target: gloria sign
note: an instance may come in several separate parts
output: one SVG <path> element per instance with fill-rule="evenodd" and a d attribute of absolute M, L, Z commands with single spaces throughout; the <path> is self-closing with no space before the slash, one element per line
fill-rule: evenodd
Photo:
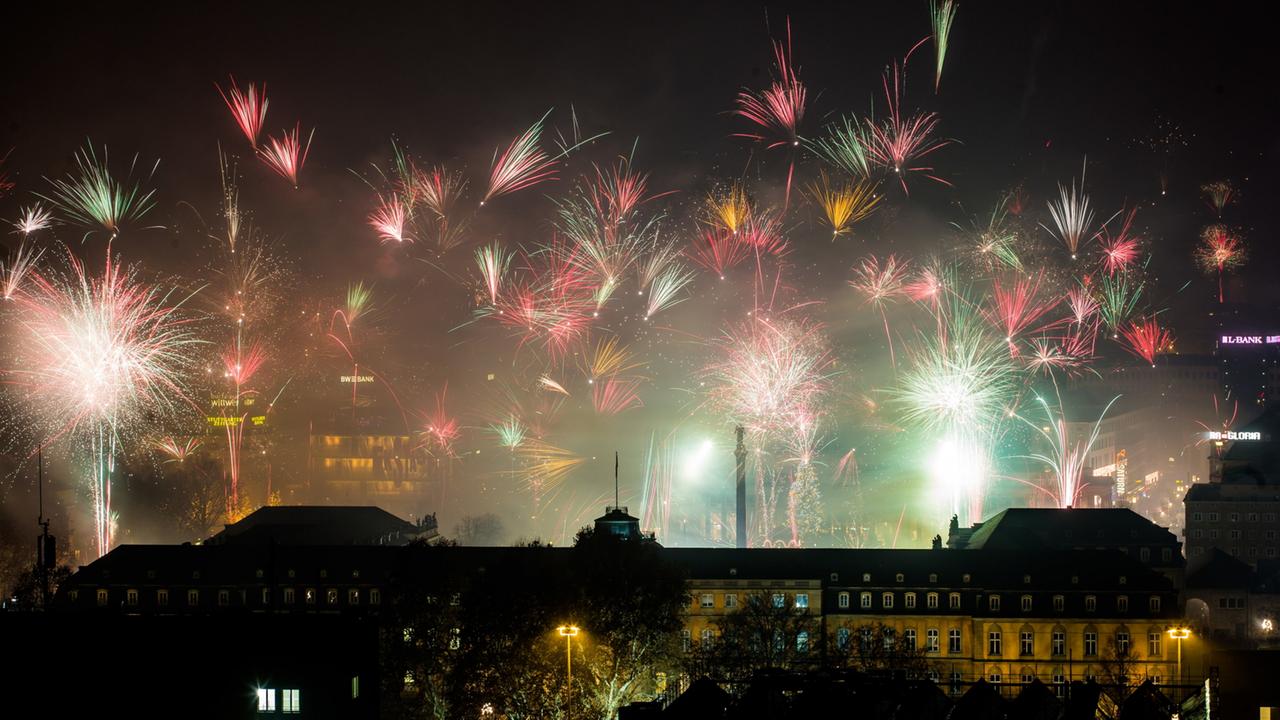
<path fill-rule="evenodd" d="M 1262 440 L 1262 434 L 1258 431 L 1210 431 L 1208 434 L 1210 440 L 1217 441 L 1258 441 Z"/>
<path fill-rule="evenodd" d="M 1220 338 L 1220 345 L 1265 345 L 1280 344 L 1280 335 L 1222 335 Z"/>

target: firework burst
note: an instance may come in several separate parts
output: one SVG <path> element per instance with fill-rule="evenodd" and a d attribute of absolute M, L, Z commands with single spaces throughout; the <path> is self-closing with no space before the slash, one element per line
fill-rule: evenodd
<path fill-rule="evenodd" d="M 238 87 L 233 77 L 230 77 L 229 91 L 224 91 L 220 85 L 215 85 L 231 113 L 237 125 L 255 150 L 258 149 L 258 141 L 265 119 L 268 103 L 265 93 L 265 83 L 260 90 L 251 82 L 243 91 Z"/>
<path fill-rule="evenodd" d="M 933 168 L 916 164 L 934 152 L 950 144 L 948 140 L 941 140 L 934 137 L 939 121 L 937 113 L 924 112 L 908 117 L 902 115 L 902 94 L 904 81 L 902 68 L 896 64 L 885 72 L 883 83 L 888 115 L 882 123 L 870 123 L 869 128 L 867 151 L 877 164 L 893 172 L 905 193 L 909 194 L 906 182 L 906 173 L 919 172 L 928 178 L 947 185 L 951 184 L 933 173 Z"/>
<path fill-rule="evenodd" d="M 491 303 L 496 305 L 500 287 L 514 254 L 508 251 L 498 243 L 495 242 L 476 250 L 475 260 L 480 272 Z"/>
<path fill-rule="evenodd" d="M 20 292 L 28 276 L 36 267 L 44 252 L 44 249 L 35 250 L 29 246 L 23 244 L 13 251 L 5 262 L 0 264 L 0 290 L 3 294 L 3 300 L 10 301 Z"/>
<path fill-rule="evenodd" d="M 1100 231 L 1098 235 L 1104 270 L 1109 274 L 1128 271 L 1136 266 L 1141 254 L 1142 239 L 1133 233 L 1132 226 L 1137 207 L 1126 213 L 1118 231 L 1113 233 L 1105 225 Z"/>
<path fill-rule="evenodd" d="M 833 230 L 832 239 L 847 231 L 850 227 L 866 218 L 875 210 L 882 198 L 876 193 L 877 185 L 865 180 L 855 184 L 845 183 L 833 188 L 825 172 L 820 175 L 820 181 L 810 185 L 810 192 L 815 202 L 822 210 L 825 218 Z"/>
<path fill-rule="evenodd" d="M 1122 345 L 1132 354 L 1143 359 L 1154 367 L 1156 355 L 1171 349 L 1173 344 L 1173 337 L 1169 330 L 1161 327 L 1153 316 L 1132 321 L 1120 330 Z"/>
<path fill-rule="evenodd" d="M 545 115 L 514 140 L 500 156 L 495 149 L 488 188 L 481 201 L 481 205 L 492 199 L 554 179 L 557 175 L 557 162 L 538 146 L 549 110 Z"/>
<path fill-rule="evenodd" d="M 66 179 L 48 180 L 53 188 L 51 196 L 37 195 L 60 209 L 69 221 L 83 226 L 102 229 L 110 233 L 113 238 L 121 231 L 123 224 L 138 221 L 154 206 L 154 190 L 142 191 L 141 181 L 131 181 L 137 165 L 138 155 L 134 156 L 124 180 L 117 180 L 110 172 L 106 148 L 100 163 L 92 145 L 88 145 L 75 155 L 76 173 L 68 175 Z M 149 180 L 159 163 L 158 159 L 146 176 Z"/>
<path fill-rule="evenodd" d="M 1231 182 L 1221 180 L 1201 185 L 1201 191 L 1206 203 L 1215 213 L 1220 220 L 1226 207 L 1238 199 L 1238 195 Z"/>
<path fill-rule="evenodd" d="M 160 439 L 153 442 L 153 448 L 167 457 L 166 464 L 174 462 L 181 463 L 196 452 L 202 445 L 203 441 L 195 437 L 179 438 L 171 436 Z"/>
<path fill-rule="evenodd" d="M 1224 301 L 1223 277 L 1226 271 L 1240 267 L 1246 259 L 1246 251 L 1241 239 L 1224 225 L 1217 224 L 1206 227 L 1201 234 L 1201 243 L 1195 251 L 1195 261 L 1204 272 L 1217 273 L 1219 290 L 1219 303 Z"/>
<path fill-rule="evenodd" d="M 839 122 L 831 126 L 826 137 L 814 140 L 805 140 L 806 145 L 814 154 L 833 167 L 852 177 L 862 180 L 870 180 L 873 169 L 874 159 L 868 149 L 871 141 L 868 129 L 858 121 L 857 117 L 842 117 Z"/>
<path fill-rule="evenodd" d="M 91 492 L 97 552 L 104 555 L 112 544 L 110 497 L 111 476 L 118 445 L 159 417 L 174 417 L 190 405 L 186 391 L 197 354 L 191 351 L 199 343 L 181 298 L 139 281 L 133 271 L 120 265 L 109 253 L 103 275 L 94 277 L 74 256 L 68 256 L 69 275 L 33 275 L 29 290 L 14 296 L 19 304 L 19 364 L 11 373 L 33 410 L 46 420 L 49 438 L 70 437 L 92 459 Z"/>
<path fill-rule="evenodd" d="M 935 83 L 935 93 L 938 90 L 948 47 L 948 42 L 957 9 L 956 3 L 952 0 L 930 0 L 930 12 L 934 44 L 936 52 Z"/>
<path fill-rule="evenodd" d="M 769 149 L 780 147 L 798 147 L 800 143 L 798 131 L 804 116 L 806 100 L 806 88 L 796 75 L 792 62 L 791 33 L 788 19 L 786 42 L 773 41 L 775 62 L 778 78 L 766 89 L 758 92 L 749 90 L 740 91 L 736 100 L 736 114 L 757 126 L 758 130 L 734 134 L 763 144 Z M 795 164 L 793 157 L 789 165 L 784 204 L 784 209 L 788 206 Z"/>
<path fill-rule="evenodd" d="M 712 194 L 708 196 L 705 203 L 709 224 L 733 234 L 737 234 L 747 223 L 751 215 L 751 204 L 744 188 L 739 184 L 734 184 L 723 194 Z"/>
<path fill-rule="evenodd" d="M 721 280 L 725 279 L 725 273 L 748 257 L 750 248 L 742 239 L 740 235 L 719 229 L 709 229 L 696 236 L 692 247 L 686 251 L 689 259 L 698 265 L 716 274 Z"/>
<path fill-rule="evenodd" d="M 634 407 L 639 407 L 643 405 L 637 391 L 642 381 L 636 378 L 624 378 L 610 377 L 600 382 L 594 383 L 592 389 L 592 404 L 596 413 L 602 415 L 614 415 Z"/>
<path fill-rule="evenodd" d="M 17 232 L 27 237 L 37 232 L 51 227 L 53 223 L 53 217 L 51 211 L 37 203 L 23 209 L 20 218 L 12 223 Z"/>
<path fill-rule="evenodd" d="M 1057 201 L 1049 201 L 1048 208 L 1055 228 L 1051 230 L 1069 251 L 1072 260 L 1076 260 L 1081 246 L 1093 238 L 1090 231 L 1094 216 L 1088 196 L 1082 192 L 1083 174 L 1080 187 L 1073 181 L 1069 191 L 1066 186 L 1059 185 L 1059 196 Z"/>
<path fill-rule="evenodd" d="M 685 299 L 678 294 L 694 279 L 694 272 L 680 264 L 672 264 L 654 280 L 648 291 L 648 301 L 645 317 L 647 319 L 660 312 L 671 307 Z"/>
<path fill-rule="evenodd" d="M 1052 486 L 1046 490 L 1052 498 L 1056 507 L 1064 509 L 1075 506 L 1083 487 L 1084 473 L 1088 466 L 1089 455 L 1099 436 L 1101 422 L 1119 396 L 1113 398 L 1106 406 L 1092 426 L 1088 436 L 1082 441 L 1071 437 L 1068 424 L 1062 412 L 1060 398 L 1058 408 L 1054 409 L 1042 398 L 1037 396 L 1036 400 L 1043 410 L 1046 426 L 1018 415 L 1020 419 L 1037 432 L 1048 444 L 1051 449 L 1050 453 L 1037 453 L 1025 457 L 1045 464 L 1052 476 Z"/>
<path fill-rule="evenodd" d="M 278 174 L 286 179 L 297 189 L 299 184 L 298 175 L 305 163 L 314 134 L 314 128 L 310 131 L 305 142 L 301 142 L 301 126 L 299 122 L 292 131 L 283 130 L 280 139 L 268 135 L 266 146 L 257 149 L 258 156 L 265 164 Z"/>
<path fill-rule="evenodd" d="M 382 243 L 403 243 L 407 240 L 412 243 L 412 238 L 405 236 L 405 225 L 407 217 L 407 212 L 399 197 L 393 196 L 389 198 L 379 198 L 379 206 L 368 216 L 368 223 L 374 229 Z"/>
<path fill-rule="evenodd" d="M 891 255 L 882 262 L 874 256 L 865 257 L 853 270 L 854 276 L 848 283 L 863 297 L 864 302 L 876 308 L 881 315 L 892 364 L 896 368 L 896 361 L 885 308 L 887 304 L 906 294 L 905 281 L 910 268 L 906 262 L 900 263 L 895 256 Z"/>

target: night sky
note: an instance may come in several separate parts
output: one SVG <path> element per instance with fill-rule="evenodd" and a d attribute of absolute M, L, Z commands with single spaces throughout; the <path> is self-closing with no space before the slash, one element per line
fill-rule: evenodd
<path fill-rule="evenodd" d="M 551 108 L 550 127 L 568 135 L 575 114 L 583 135 L 609 134 L 571 156 L 559 180 L 495 201 L 467 249 L 490 239 L 525 245 L 546 239 L 553 207 L 546 196 L 566 190 L 575 175 L 630 151 L 653 192 L 675 191 L 662 202 L 676 232 L 684 232 L 707 190 L 735 179 L 746 180 L 759 200 L 780 204 L 786 161 L 731 134 L 745 129 L 731 113 L 739 89 L 763 87 L 772 76 L 771 38 L 783 38 L 789 17 L 796 69 L 811 93 L 801 135 L 813 135 L 842 113 L 882 111 L 881 72 L 930 32 L 927 2 L 773 5 L 746 3 L 419 3 L 412 7 L 349 5 L 340 8 L 264 3 L 161 8 L 114 3 L 71 9 L 42 3 L 12 22 L 0 49 L 0 152 L 13 148 L 3 167 L 17 187 L 0 204 L 3 219 L 72 167 L 72 154 L 89 139 L 121 166 L 136 152 L 147 167 L 159 157 L 157 205 L 145 222 L 166 227 L 127 234 L 114 249 L 151 270 L 195 284 L 206 261 L 201 221 L 212 222 L 218 204 L 218 145 L 240 155 L 241 197 L 259 227 L 278 239 L 307 302 L 336 301 L 349 283 L 362 279 L 377 287 L 382 364 L 413 413 L 426 410 L 446 381 L 464 425 L 476 425 L 492 403 L 483 376 L 517 364 L 513 339 L 497 329 L 465 325 L 474 304 L 472 294 L 402 248 L 380 246 L 365 222 L 376 194 L 358 178 L 389 162 L 393 140 L 425 165 L 441 162 L 468 171 L 474 191 L 484 185 L 492 153 Z M 1038 214 L 1059 183 L 1070 183 L 1088 159 L 1088 189 L 1103 219 L 1124 206 L 1139 206 L 1136 225 L 1149 241 L 1154 304 L 1169 309 L 1182 351 L 1207 351 L 1211 337 L 1203 309 L 1215 300 L 1216 282 L 1191 265 L 1199 229 L 1213 218 L 1200 196 L 1200 184 L 1229 178 L 1242 195 L 1227 220 L 1244 231 L 1251 258 L 1228 286 L 1233 299 L 1271 306 L 1280 299 L 1269 272 L 1275 265 L 1276 121 L 1269 17 L 1254 3 L 1034 3 L 961 1 L 939 94 L 932 91 L 933 48 L 926 43 L 910 61 L 906 107 L 938 111 L 942 136 L 956 141 L 928 158 L 950 187 L 915 177 L 910 192 L 848 237 L 829 243 L 806 206 L 792 217 L 791 300 L 819 300 L 836 356 L 859 369 L 854 396 L 888 382 L 878 321 L 847 293 L 848 267 L 867 252 L 915 257 L 943 250 L 945 237 L 1020 183 Z M 726 426 L 696 414 L 689 376 L 699 365 L 689 336 L 717 334 L 735 298 L 697 290 L 657 328 L 623 331 L 652 363 L 645 407 L 607 427 L 583 427 L 558 439 L 600 459 L 579 471 L 573 502 L 588 509 L 603 492 L 610 450 L 642 457 L 651 433 L 661 437 L 685 423 L 727 445 Z M 301 123 L 317 130 L 298 191 L 254 161 L 214 87 L 230 75 L 266 85 L 271 104 L 264 133 Z M 842 423 L 836 410 L 827 460 L 866 440 L 866 427 Z M 103 241 L 63 227 L 56 237 L 100 258 Z M 323 403 L 323 393 L 297 394 L 295 422 Z M 489 469 L 478 465 L 463 483 L 474 488 Z M 796 171 L 806 181 L 817 173 L 812 158 Z M 466 249 L 448 271 L 471 267 Z M 476 432 L 467 449 L 488 448 Z M 471 509 L 502 500 L 470 500 Z"/>

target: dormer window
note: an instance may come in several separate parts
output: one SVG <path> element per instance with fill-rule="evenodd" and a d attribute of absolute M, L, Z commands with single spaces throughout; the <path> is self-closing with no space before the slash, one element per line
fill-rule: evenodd
<path fill-rule="evenodd" d="M 933 573 L 929 574 L 929 582 L 931 583 L 935 583 L 938 581 L 938 577 L 936 573 Z"/>
<path fill-rule="evenodd" d="M 904 582 L 905 577 L 903 573 L 897 573 L 896 576 L 896 582 L 900 583 Z"/>
<path fill-rule="evenodd" d="M 971 575 L 968 573 L 964 573 L 962 576 L 962 581 L 965 583 L 969 583 L 971 579 Z"/>
<path fill-rule="evenodd" d="M 1027 574 L 1023 576 L 1023 583 L 1026 584 L 1031 584 L 1031 575 Z"/>
<path fill-rule="evenodd" d="M 862 577 L 862 581 L 865 583 L 871 582 L 871 574 L 869 573 L 863 573 Z"/>

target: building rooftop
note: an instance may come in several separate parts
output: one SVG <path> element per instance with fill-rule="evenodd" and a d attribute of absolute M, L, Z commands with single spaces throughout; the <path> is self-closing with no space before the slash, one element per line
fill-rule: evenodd
<path fill-rule="evenodd" d="M 403 545 L 419 537 L 432 537 L 436 535 L 435 515 L 428 516 L 416 525 L 377 507 L 369 506 L 266 506 L 259 509 L 205 541 L 206 545 L 247 544 L 309 545 L 341 546 L 346 545 Z"/>
<path fill-rule="evenodd" d="M 948 540 L 949 545 L 961 549 L 1021 549 L 1025 550 L 1144 546 L 1156 547 L 1175 546 L 1179 543 L 1174 533 L 1127 508 L 1009 508 L 970 529 L 968 537 L 964 537 L 965 529 L 957 529 Z"/>

